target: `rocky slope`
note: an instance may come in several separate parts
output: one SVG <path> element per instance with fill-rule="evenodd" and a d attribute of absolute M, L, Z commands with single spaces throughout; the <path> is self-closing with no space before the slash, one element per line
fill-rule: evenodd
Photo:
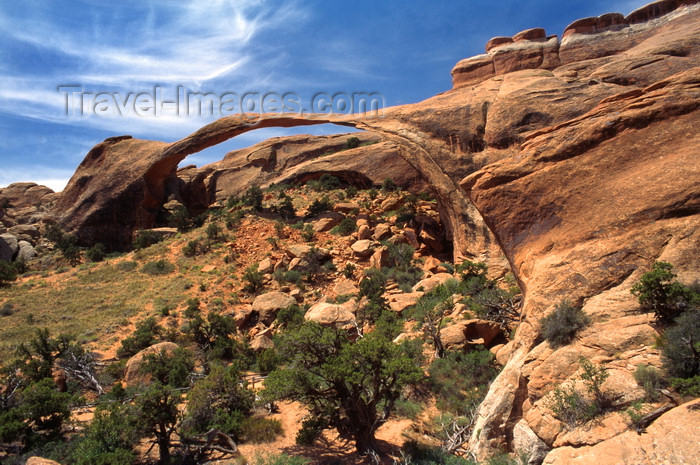
<path fill-rule="evenodd" d="M 628 403 L 641 396 L 631 375 L 636 363 L 658 364 L 658 351 L 652 348 L 656 331 L 645 314 L 640 316 L 628 288 L 657 259 L 671 261 L 685 283 L 698 278 L 700 190 L 698 122 L 700 99 L 700 7 L 693 1 L 663 0 L 625 16 L 615 14 L 575 21 L 560 40 L 536 29 L 488 42 L 486 55 L 461 61 L 453 71 L 455 88 L 421 103 L 386 109 L 382 117 L 314 115 L 302 118 L 266 114 L 254 122 L 231 117 L 217 121 L 173 144 L 124 138 L 111 138 L 92 149 L 56 203 L 55 212 L 65 227 L 76 231 L 86 240 L 101 240 L 118 246 L 130 239 L 131 230 L 152 224 L 157 209 L 170 198 L 175 181 L 191 187 L 205 204 L 237 190 L 239 183 L 297 179 L 325 170 L 371 179 L 384 176 L 372 166 L 375 160 L 405 160 L 409 180 L 419 177 L 432 188 L 454 245 L 456 259 L 478 255 L 491 236 L 481 228 L 484 221 L 505 253 L 525 294 L 523 321 L 513 341 L 497 354 L 506 365 L 481 408 L 470 450 L 480 458 L 499 447 L 529 447 L 549 463 L 569 463 L 569 449 L 619 441 L 625 428 L 619 414 L 612 414 L 602 429 L 567 431 L 543 408 L 543 398 L 551 387 L 574 376 L 580 353 L 612 370 L 608 389 L 619 391 Z M 294 167 L 285 164 L 284 145 L 274 140 L 231 155 L 214 167 L 183 170 L 175 180 L 176 167 L 186 156 L 247 131 L 264 127 L 318 124 L 328 122 L 349 125 L 380 135 L 382 143 L 355 149 L 367 155 L 367 163 L 352 163 L 351 151 L 338 153 L 337 163 L 316 157 Z M 539 338 L 538 320 L 564 297 L 581 304 L 593 323 L 574 344 L 554 351 Z M 680 407 L 667 414 L 691 428 L 699 423 L 689 408 Z M 665 434 L 661 426 L 649 429 L 639 448 Z"/>

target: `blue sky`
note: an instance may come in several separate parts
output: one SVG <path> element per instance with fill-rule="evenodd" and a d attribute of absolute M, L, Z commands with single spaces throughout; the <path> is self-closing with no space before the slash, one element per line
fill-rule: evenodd
<path fill-rule="evenodd" d="M 351 1 L 161 0 L 122 0 L 117 3 L 97 0 L 28 0 L 20 2 L 3 1 L 0 13 L 0 187 L 16 181 L 35 181 L 60 191 L 90 148 L 107 137 L 129 133 L 138 138 L 169 141 L 180 139 L 217 116 L 184 116 L 166 112 L 156 117 L 127 112 L 120 116 L 110 106 L 108 114 L 66 114 L 67 93 L 59 92 L 58 86 L 76 85 L 86 92 L 114 94 L 122 98 L 159 87 L 164 96 L 175 95 L 179 86 L 190 92 L 210 92 L 218 96 L 223 92 L 296 93 L 304 103 L 316 92 L 380 92 L 387 106 L 416 102 L 451 88 L 450 69 L 462 58 L 482 53 L 485 42 L 493 36 L 512 35 L 524 29 L 543 26 L 549 34 L 561 34 L 566 25 L 576 19 L 616 11 L 626 14 L 645 4 L 647 0 L 545 0 L 484 2 L 480 1 Z M 283 130 L 269 129 L 256 131 L 187 158 L 186 163 L 203 164 L 220 159 L 227 151 L 274 136 L 299 133 L 326 134 L 348 130 L 329 126 Z"/>

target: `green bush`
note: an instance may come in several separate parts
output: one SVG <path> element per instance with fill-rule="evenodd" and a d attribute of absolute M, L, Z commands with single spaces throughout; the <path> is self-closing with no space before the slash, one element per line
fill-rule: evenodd
<path fill-rule="evenodd" d="M 0 309 L 0 316 L 11 316 L 14 312 L 14 308 L 13 304 L 9 302 L 5 302 Z"/>
<path fill-rule="evenodd" d="M 343 269 L 343 276 L 348 279 L 350 279 L 354 277 L 354 273 L 356 269 L 356 266 L 352 263 L 346 263 L 346 264 Z"/>
<path fill-rule="evenodd" d="M 139 441 L 138 429 L 134 418 L 135 413 L 130 405 L 123 405 L 119 403 L 113 403 L 104 408 L 98 407 L 92 420 L 87 426 L 78 441 L 77 447 L 73 453 L 71 463 L 78 465 L 109 465 L 116 464 L 131 465 L 136 463 L 136 454 L 132 448 Z"/>
<path fill-rule="evenodd" d="M 121 341 L 121 345 L 117 351 L 117 358 L 124 358 L 132 356 L 141 350 L 151 346 L 156 342 L 156 338 L 163 332 L 163 328 L 157 323 L 154 317 L 150 317 L 137 323 L 134 333 L 130 336 Z"/>
<path fill-rule="evenodd" d="M 312 189 L 318 192 L 323 191 L 329 191 L 342 188 L 342 184 L 339 178 L 330 174 L 326 173 L 321 176 L 317 181 L 310 181 L 308 184 Z"/>
<path fill-rule="evenodd" d="M 141 271 L 146 274 L 154 276 L 158 276 L 165 275 L 169 274 L 175 271 L 175 265 L 163 259 L 149 262 L 142 267 Z"/>
<path fill-rule="evenodd" d="M 290 327 L 299 325 L 303 323 L 304 319 L 305 309 L 295 304 L 281 310 L 277 313 L 276 320 L 280 326 L 285 327 Z"/>
<path fill-rule="evenodd" d="M 700 375 L 697 375 L 691 378 L 672 378 L 671 381 L 673 388 L 677 390 L 680 394 L 685 396 L 700 397 Z"/>
<path fill-rule="evenodd" d="M 553 348 L 567 345 L 572 342 L 579 330 L 588 325 L 590 320 L 586 314 L 578 307 L 573 306 L 569 301 L 565 300 L 556 305 L 554 311 L 540 320 L 543 336 Z"/>
<path fill-rule="evenodd" d="M 89 260 L 93 262 L 99 262 L 104 260 L 106 256 L 106 251 L 105 246 L 101 243 L 97 243 L 86 251 L 86 255 Z"/>
<path fill-rule="evenodd" d="M 312 225 L 308 222 L 304 227 L 303 231 L 302 232 L 302 237 L 304 241 L 309 242 L 313 242 L 315 238 L 315 232 Z"/>
<path fill-rule="evenodd" d="M 414 419 L 421 413 L 423 409 L 422 405 L 418 403 L 402 397 L 396 401 L 396 416 L 409 419 Z"/>
<path fill-rule="evenodd" d="M 273 442 L 280 436 L 284 434 L 284 430 L 280 421 L 279 420 L 259 417 L 248 417 L 243 420 L 241 426 L 242 431 L 241 436 L 244 441 L 257 444 Z"/>
<path fill-rule="evenodd" d="M 244 271 L 242 278 L 246 283 L 244 286 L 244 290 L 248 292 L 253 293 L 257 292 L 263 288 L 264 284 L 264 276 L 258 269 L 258 264 L 253 264 Z"/>
<path fill-rule="evenodd" d="M 657 390 L 663 388 L 665 384 L 664 380 L 660 372 L 655 367 L 642 364 L 638 364 L 634 374 L 635 381 L 645 390 L 645 399 L 652 402 L 657 400 L 659 397 Z"/>
<path fill-rule="evenodd" d="M 252 186 L 245 192 L 242 198 L 243 205 L 249 206 L 259 211 L 263 209 L 263 194 L 262 189 L 258 186 Z"/>
<path fill-rule="evenodd" d="M 138 265 L 138 263 L 134 261 L 124 261 L 117 263 L 115 266 L 118 270 L 124 272 L 128 272 L 132 271 L 136 269 Z"/>
<path fill-rule="evenodd" d="M 205 231 L 207 238 L 212 241 L 216 241 L 222 239 L 222 230 L 218 223 L 212 222 L 207 227 Z"/>
<path fill-rule="evenodd" d="M 354 148 L 359 147 L 361 142 L 359 138 L 354 136 L 353 137 L 349 137 L 346 141 L 345 146 L 346 149 L 350 149 Z"/>
<path fill-rule="evenodd" d="M 352 218 L 346 217 L 336 226 L 331 230 L 331 233 L 336 235 L 347 236 L 351 234 L 357 230 L 357 226 L 356 221 Z"/>
<path fill-rule="evenodd" d="M 330 199 L 327 195 L 325 195 L 319 199 L 315 199 L 309 207 L 307 212 L 307 216 L 310 217 L 317 216 L 325 212 L 332 211 L 333 209 L 333 205 Z"/>
<path fill-rule="evenodd" d="M 663 335 L 664 343 L 662 350 L 663 361 L 665 369 L 672 377 L 681 378 L 691 378 L 700 374 L 700 311 L 695 310 L 686 312 L 676 319 L 676 324 L 665 331 Z"/>
<path fill-rule="evenodd" d="M 431 363 L 429 370 L 431 391 L 435 394 L 437 407 L 441 410 L 455 414 L 463 414 L 481 402 L 487 393 L 489 385 L 498 373 L 493 355 L 490 351 L 483 349 L 465 352 L 446 352 L 443 358 L 437 358 Z"/>
<path fill-rule="evenodd" d="M 403 462 L 400 462 L 400 465 L 476 465 L 475 463 L 464 458 L 449 454 L 439 447 L 426 446 L 413 441 L 409 441 L 404 444 L 402 454 L 405 458 Z"/>
<path fill-rule="evenodd" d="M 200 242 L 197 240 L 191 240 L 182 248 L 182 252 L 185 256 L 190 257 L 192 257 L 200 253 Z"/>
<path fill-rule="evenodd" d="M 292 456 L 285 453 L 271 455 L 259 456 L 255 457 L 255 465 L 309 465 L 311 464 L 310 460 L 300 456 Z"/>
<path fill-rule="evenodd" d="M 17 273 L 15 268 L 9 263 L 4 261 L 0 261 L 0 287 L 8 286 L 9 284 L 17 279 Z"/>
<path fill-rule="evenodd" d="M 292 219 L 296 217 L 296 210 L 293 204 L 291 197 L 282 192 L 280 197 L 282 201 L 276 206 L 276 210 L 279 215 L 284 219 L 288 220 Z"/>
<path fill-rule="evenodd" d="M 134 249 L 139 250 L 143 249 L 162 241 L 163 240 L 163 236 L 154 231 L 146 230 L 140 230 L 136 232 L 135 237 L 133 244 Z"/>
<path fill-rule="evenodd" d="M 607 370 L 602 366 L 597 366 L 581 356 L 579 362 L 583 371 L 580 376 L 588 392 L 588 397 L 576 390 L 573 383 L 557 387 L 552 391 L 548 400 L 548 405 L 556 417 L 570 427 L 582 423 L 592 420 L 610 409 L 612 401 L 607 394 L 602 391 L 602 385 L 608 377 Z"/>
<path fill-rule="evenodd" d="M 648 312 L 654 312 L 656 319 L 663 324 L 669 324 L 684 311 L 700 306 L 700 294 L 675 280 L 676 274 L 672 272 L 673 266 L 667 262 L 655 262 L 650 271 L 642 275 L 641 280 L 631 288 L 631 292 L 637 297 L 642 309 Z"/>

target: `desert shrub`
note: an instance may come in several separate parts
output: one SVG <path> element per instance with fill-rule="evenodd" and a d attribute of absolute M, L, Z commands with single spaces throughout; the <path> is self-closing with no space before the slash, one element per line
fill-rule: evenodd
<path fill-rule="evenodd" d="M 244 205 L 249 206 L 259 211 L 263 209 L 263 194 L 262 189 L 258 186 L 252 186 L 242 195 L 242 201 Z"/>
<path fill-rule="evenodd" d="M 265 349 L 257 356 L 256 365 L 255 367 L 257 372 L 263 374 L 268 373 L 278 368 L 282 361 L 279 355 L 275 349 L 271 348 L 272 349 Z"/>
<path fill-rule="evenodd" d="M 198 240 L 190 240 L 184 247 L 183 245 L 182 252 L 183 254 L 188 257 L 192 257 L 198 254 L 200 249 L 200 244 Z"/>
<path fill-rule="evenodd" d="M 345 191 L 345 196 L 346 194 L 347 198 L 353 198 L 357 195 L 358 191 L 357 187 L 350 185 L 352 186 L 347 187 Z"/>
<path fill-rule="evenodd" d="M 439 447 L 434 447 L 420 444 L 414 441 L 409 441 L 404 444 L 402 452 L 403 460 L 397 465 L 476 465 L 475 463 L 464 458 L 449 454 Z"/>
<path fill-rule="evenodd" d="M 133 242 L 134 249 L 139 250 L 143 249 L 162 241 L 163 237 L 156 232 L 148 230 L 141 230 L 136 232 L 136 236 Z"/>
<path fill-rule="evenodd" d="M 106 256 L 106 251 L 105 246 L 101 243 L 97 243 L 91 247 L 86 251 L 86 255 L 88 259 L 93 262 L 99 262 L 104 260 Z"/>
<path fill-rule="evenodd" d="M 280 421 L 279 420 L 260 417 L 248 417 L 243 420 L 241 424 L 241 436 L 244 441 L 257 444 L 262 443 L 274 442 L 278 437 L 285 433 Z"/>
<path fill-rule="evenodd" d="M 0 287 L 8 286 L 9 284 L 17 279 L 17 274 L 16 270 L 10 263 L 0 260 Z"/>
<path fill-rule="evenodd" d="M 250 413 L 254 399 L 254 394 L 245 383 L 241 383 L 240 378 L 241 373 L 235 364 L 227 367 L 215 364 L 208 375 L 194 384 L 187 397 L 188 401 L 182 429 L 186 435 L 207 433 L 211 428 L 219 428 L 225 433 L 237 438 L 241 437 L 243 420 Z"/>
<path fill-rule="evenodd" d="M 290 220 L 296 217 L 296 210 L 293 204 L 291 197 L 282 192 L 281 202 L 276 206 L 276 210 L 279 215 L 284 219 Z"/>
<path fill-rule="evenodd" d="M 371 188 L 367 191 L 368 197 L 371 199 L 369 200 L 374 200 L 377 198 L 378 194 L 378 193 L 377 189 L 373 188 Z"/>
<path fill-rule="evenodd" d="M 132 271 L 136 269 L 138 265 L 137 262 L 133 261 L 124 261 L 116 264 L 115 266 L 119 271 L 128 272 Z"/>
<path fill-rule="evenodd" d="M 155 353 L 150 353 L 146 355 L 140 370 L 151 375 L 153 379 L 164 385 L 168 385 L 177 388 L 185 387 L 189 385 L 190 375 L 194 368 L 194 361 L 191 353 L 186 349 L 179 347 L 169 354 L 165 349 Z"/>
<path fill-rule="evenodd" d="M 308 465 L 311 463 L 310 460 L 305 458 L 301 456 L 295 456 L 289 455 L 285 453 L 279 453 L 281 454 L 276 454 L 260 456 L 256 456 L 254 464 L 257 465 Z"/>
<path fill-rule="evenodd" d="M 382 189 L 382 190 L 390 192 L 396 190 L 397 188 L 396 184 L 395 184 L 391 178 L 385 178 L 381 185 Z"/>
<path fill-rule="evenodd" d="M 353 137 L 349 137 L 346 141 L 345 146 L 346 149 L 350 149 L 354 148 L 359 147 L 361 142 L 359 138 L 354 136 Z"/>
<path fill-rule="evenodd" d="M 162 333 L 163 329 L 156 321 L 154 317 L 150 317 L 137 323 L 134 333 L 130 336 L 121 341 L 121 345 L 117 351 L 117 358 L 125 358 L 134 355 L 141 350 L 146 348 L 154 344 L 158 336 Z"/>
<path fill-rule="evenodd" d="M 479 349 L 468 352 L 448 352 L 441 358 L 437 358 L 431 363 L 429 370 L 431 390 L 435 393 L 437 406 L 440 410 L 458 414 L 462 414 L 478 405 L 485 395 L 491 382 L 498 373 L 493 355 L 489 350 Z"/>
<path fill-rule="evenodd" d="M 311 181 L 308 183 L 311 188 L 317 192 L 334 190 L 336 189 L 340 189 L 342 186 L 340 179 L 335 176 L 326 173 L 321 176 L 317 181 Z"/>
<path fill-rule="evenodd" d="M 685 396 L 700 397 L 700 375 L 697 375 L 691 378 L 672 378 L 671 381 L 673 388 L 677 390 L 680 394 Z"/>
<path fill-rule="evenodd" d="M 607 369 L 600 365 L 595 365 L 586 359 L 582 357 L 578 359 L 582 369 L 580 377 L 584 384 L 589 395 L 587 396 L 576 390 L 573 383 L 557 387 L 552 391 L 548 400 L 548 405 L 556 417 L 570 427 L 582 423 L 592 420 L 610 409 L 612 402 L 608 395 L 602 391 L 602 385 L 608 377 Z"/>
<path fill-rule="evenodd" d="M 285 327 L 290 327 L 299 325 L 304 322 L 304 315 L 306 310 L 298 305 L 292 305 L 288 307 L 280 310 L 276 316 L 276 320 L 280 326 Z"/>
<path fill-rule="evenodd" d="M 142 268 L 141 271 L 146 274 L 154 276 L 158 276 L 165 275 L 172 273 L 175 269 L 175 265 L 163 259 L 159 260 L 146 263 Z"/>
<path fill-rule="evenodd" d="M 23 257 L 18 257 L 12 264 L 17 274 L 20 275 L 25 273 L 29 270 L 27 263 Z"/>
<path fill-rule="evenodd" d="M 302 285 L 302 275 L 300 271 L 294 270 L 285 270 L 279 267 L 273 274 L 274 279 L 278 282 L 282 284 L 287 283 L 292 283 L 298 286 Z"/>
<path fill-rule="evenodd" d="M 420 413 L 423 409 L 422 405 L 409 399 L 402 397 L 396 401 L 396 416 L 409 419 L 415 419 Z"/>
<path fill-rule="evenodd" d="M 333 210 L 333 205 L 330 199 L 327 195 L 325 195 L 319 199 L 318 198 L 313 201 L 309 207 L 307 212 L 307 216 L 311 217 L 319 215 L 325 212 Z"/>
<path fill-rule="evenodd" d="M 564 300 L 555 306 L 555 310 L 551 313 L 540 320 L 543 336 L 553 348 L 563 346 L 572 342 L 577 332 L 589 323 L 589 318 L 580 308 L 573 305 L 567 300 Z"/>
<path fill-rule="evenodd" d="M 352 218 L 346 217 L 336 226 L 331 230 L 331 233 L 338 235 L 344 236 L 348 236 L 357 230 L 357 226 L 356 221 Z"/>
<path fill-rule="evenodd" d="M 207 227 L 205 230 L 205 233 L 208 239 L 212 241 L 216 241 L 222 239 L 222 230 L 218 223 L 212 222 Z"/>
<path fill-rule="evenodd" d="M 246 283 L 243 288 L 248 292 L 253 293 L 257 292 L 263 288 L 264 284 L 264 275 L 258 269 L 258 264 L 254 263 L 245 270 L 243 274 L 242 278 Z"/>
<path fill-rule="evenodd" d="M 14 312 L 14 308 L 13 304 L 9 302 L 5 302 L 0 308 L 0 316 L 11 316 Z"/>
<path fill-rule="evenodd" d="M 346 263 L 346 264 L 343 269 L 343 274 L 345 278 L 349 279 L 353 278 L 356 267 L 353 263 Z"/>
<path fill-rule="evenodd" d="M 133 449 L 139 438 L 138 429 L 132 408 L 129 404 L 123 405 L 119 403 L 111 403 L 106 408 L 98 407 L 92 420 L 87 426 L 78 441 L 77 447 L 73 453 L 71 463 L 78 465 L 104 465 L 117 464 L 130 465 L 136 463 L 136 455 Z"/>
<path fill-rule="evenodd" d="M 317 438 L 321 435 L 324 429 L 328 428 L 328 422 L 322 418 L 307 417 L 302 420 L 301 426 L 296 435 L 295 440 L 296 444 L 309 446 L 313 444 Z"/>
<path fill-rule="evenodd" d="M 184 314 L 186 318 L 194 318 L 200 314 L 200 300 L 197 298 L 191 298 L 187 300 L 186 305 L 187 305 Z"/>
<path fill-rule="evenodd" d="M 302 232 L 302 239 L 307 242 L 313 242 L 315 238 L 315 232 L 312 225 L 308 223 L 304 226 L 304 228 Z"/>
<path fill-rule="evenodd" d="M 650 271 L 642 275 L 641 280 L 631 288 L 631 292 L 637 297 L 642 309 L 648 312 L 654 312 L 656 318 L 660 323 L 669 324 L 684 311 L 700 306 L 700 294 L 692 289 L 673 279 L 678 275 L 672 272 L 673 266 L 667 262 L 655 262 Z"/>
<path fill-rule="evenodd" d="M 686 312 L 676 319 L 675 325 L 667 329 L 663 335 L 664 344 L 662 352 L 664 367 L 669 374 L 675 378 L 691 378 L 700 374 L 700 311 L 694 310 Z"/>
<path fill-rule="evenodd" d="M 665 383 L 661 373 L 655 367 L 642 364 L 638 364 L 634 374 L 635 381 L 645 390 L 645 398 L 649 401 L 656 401 L 659 396 L 657 390 L 663 387 Z"/>

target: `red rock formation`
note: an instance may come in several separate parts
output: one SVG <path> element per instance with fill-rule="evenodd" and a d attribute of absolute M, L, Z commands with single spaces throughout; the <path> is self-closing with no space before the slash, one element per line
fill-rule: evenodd
<path fill-rule="evenodd" d="M 556 36 L 547 37 L 544 29 L 536 28 L 523 31 L 511 37 L 494 37 L 486 43 L 486 55 L 480 55 L 462 60 L 452 69 L 453 88 L 477 84 L 493 77 L 524 69 L 554 69 L 562 65 L 622 53 L 641 43 L 651 36 L 656 34 L 656 29 L 661 23 L 660 18 L 679 9 L 696 4 L 698 0 L 662 0 L 638 9 L 626 17 L 619 13 L 610 13 L 595 17 L 579 19 L 567 26 L 560 42 Z M 686 27 L 677 23 L 675 27 Z"/>
<path fill-rule="evenodd" d="M 648 315 L 641 315 L 629 288 L 655 260 L 672 261 L 681 279 L 690 282 L 700 277 L 698 266 L 700 203 L 700 139 L 696 131 L 700 124 L 700 6 L 683 2 L 664 2 L 645 8 L 647 21 L 638 24 L 636 12 L 622 23 L 616 14 L 596 18 L 594 34 L 592 20 L 582 22 L 558 44 L 557 61 L 549 39 L 493 42 L 487 55 L 460 62 L 452 74 L 462 80 L 451 90 L 420 103 L 387 109 L 382 117 L 324 117 L 287 118 L 266 115 L 255 123 L 226 117 L 173 144 L 128 140 L 105 142 L 92 150 L 59 201 L 67 213 L 63 222 L 79 230 L 101 227 L 96 212 L 115 211 L 115 206 L 97 188 L 106 185 L 118 199 L 127 199 L 139 208 L 119 210 L 121 223 L 134 227 L 143 216 L 135 214 L 163 201 L 166 181 L 183 157 L 253 128 L 334 122 L 378 133 L 430 185 L 438 199 L 442 218 L 454 241 L 456 256 L 476 256 L 488 247 L 489 233 L 473 231 L 487 224 L 508 259 L 524 293 L 523 320 L 512 342 L 498 349 L 498 359 L 507 363 L 482 405 L 470 448 L 480 459 L 497 448 L 536 443 L 539 451 L 554 447 L 546 459 L 550 463 L 566 463 L 578 449 L 599 443 L 612 445 L 624 426 L 619 412 L 603 419 L 605 427 L 567 431 L 550 414 L 543 397 L 556 385 L 575 376 L 579 354 L 604 365 L 612 372 L 610 386 L 627 403 L 641 396 L 631 375 L 636 363 L 660 364 L 658 352 L 652 348 L 656 331 Z M 564 297 L 582 306 L 593 322 L 573 344 L 555 350 L 540 341 L 539 319 Z M 498 68 L 505 74 L 482 79 L 463 71 L 471 66 L 474 73 Z M 270 156 L 255 157 L 261 172 L 273 166 Z M 688 409 L 677 409 L 673 421 L 688 419 Z M 95 178 L 121 176 L 119 186 Z M 664 428 L 649 429 L 651 435 L 663 434 Z M 538 69 L 520 69 L 524 62 Z"/>

